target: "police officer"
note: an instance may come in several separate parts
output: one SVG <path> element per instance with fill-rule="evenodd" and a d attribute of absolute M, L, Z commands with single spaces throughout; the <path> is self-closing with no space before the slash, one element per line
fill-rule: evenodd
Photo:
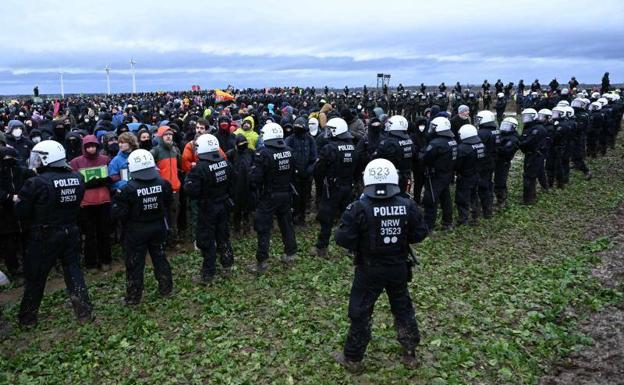
<path fill-rule="evenodd" d="M 544 149 L 546 145 L 547 137 L 546 128 L 537 120 L 538 112 L 531 108 L 522 111 L 523 129 L 520 139 L 519 148 L 525 154 L 523 169 L 523 204 L 533 204 L 536 200 L 536 179 L 543 175 L 544 165 Z"/>
<path fill-rule="evenodd" d="M 82 199 L 84 194 L 84 180 L 80 174 L 72 172 L 66 161 L 66 154 L 62 145 L 56 141 L 46 140 L 34 145 L 31 154 L 31 160 L 38 175 L 27 180 L 15 198 L 16 204 L 15 210 L 18 218 L 31 224 L 24 261 L 25 286 L 18 317 L 20 324 L 26 326 L 36 324 L 38 311 L 43 295 L 48 275 L 59 259 L 62 265 L 64 278 L 75 315 L 80 324 L 92 319 L 92 307 L 79 262 L 80 246 L 80 232 L 77 223 Z"/>
<path fill-rule="evenodd" d="M 452 180 L 455 163 L 457 156 L 457 143 L 451 130 L 451 125 L 449 120 L 444 117 L 437 117 L 430 122 L 429 127 L 429 131 L 432 137 L 428 145 L 419 153 L 419 157 L 426 169 L 426 178 L 425 189 L 422 203 L 424 207 L 424 217 L 429 231 L 433 231 L 437 215 L 437 207 L 439 203 L 442 208 L 442 225 L 443 229 L 449 229 L 452 225 L 452 204 L 449 187 Z"/>
<path fill-rule="evenodd" d="M 519 143 L 519 136 L 517 132 L 518 123 L 516 119 L 512 117 L 506 117 L 500 125 L 501 140 L 497 150 L 497 155 L 494 176 L 494 190 L 496 198 L 496 203 L 499 209 L 505 208 L 507 204 L 507 200 L 508 192 L 507 183 L 511 161 L 518 149 Z"/>
<path fill-rule="evenodd" d="M 498 130 L 494 114 L 490 111 L 485 110 L 478 113 L 476 119 L 478 130 L 478 134 L 482 142 L 485 146 L 486 152 L 483 164 L 480 170 L 479 181 L 478 195 L 481 205 L 480 207 L 483 211 L 483 217 L 487 219 L 492 218 L 494 189 L 493 188 L 493 174 L 495 169 L 497 148 L 500 143 L 500 133 Z"/>
<path fill-rule="evenodd" d="M 233 204 L 231 197 L 233 190 L 233 169 L 230 163 L 222 157 L 219 151 L 219 140 L 211 134 L 202 134 L 195 142 L 199 161 L 195 167 L 191 169 L 185 180 L 184 190 L 190 198 L 198 201 L 198 206 L 202 215 L 197 216 L 197 246 L 201 250 L 203 261 L 199 282 L 206 284 L 212 282 L 216 273 L 216 258 L 218 248 L 220 253 L 220 261 L 226 277 L 230 274 L 234 259 L 232 248 L 229 237 L 229 211 Z"/>
<path fill-rule="evenodd" d="M 399 115 L 395 115 L 390 118 L 386 125 L 387 136 L 381 140 L 374 155 L 375 158 L 384 158 L 389 160 L 393 163 L 399 174 L 399 187 L 403 193 L 410 190 L 411 182 L 411 172 L 415 148 L 414 143 L 408 132 L 408 123 L 407 119 Z"/>
<path fill-rule="evenodd" d="M 473 215 L 473 221 L 477 221 L 477 200 L 479 176 L 479 171 L 482 166 L 483 162 L 486 158 L 485 147 L 478 135 L 477 129 L 473 125 L 467 124 L 459 128 L 460 143 L 457 148 L 457 159 L 455 168 L 457 177 L 455 195 L 455 202 L 458 213 L 457 225 L 464 225 L 468 223 L 470 211 Z"/>
<path fill-rule="evenodd" d="M 584 99 L 579 97 L 574 99 L 571 104 L 576 120 L 576 129 L 571 133 L 570 138 L 569 145 L 571 160 L 574 166 L 574 168 L 582 172 L 587 180 L 592 179 L 592 174 L 585 161 L 585 150 L 587 138 L 587 132 L 589 128 L 590 120 L 588 112 L 586 110 L 589 104 Z"/>
<path fill-rule="evenodd" d="M 358 373 L 363 370 L 362 360 L 371 337 L 371 318 L 375 303 L 381 293 L 385 290 L 388 296 L 397 331 L 397 338 L 402 347 L 402 361 L 409 366 L 416 364 L 415 349 L 419 342 L 419 331 L 407 285 L 411 278 L 411 267 L 412 263 L 410 244 L 422 241 L 428 234 L 421 214 L 414 201 L 400 192 L 398 185 L 398 174 L 393 164 L 385 159 L 375 159 L 368 164 L 364 173 L 364 193 L 360 199 L 349 205 L 343 215 L 335 235 L 336 243 L 354 253 L 355 274 L 350 294 L 349 309 L 348 313 L 351 323 L 343 351 L 331 353 L 334 359 L 350 371 Z"/>
<path fill-rule="evenodd" d="M 546 169 L 550 186 L 554 186 L 556 181 L 558 188 L 563 188 L 567 182 L 565 174 L 569 175 L 569 158 L 567 157 L 568 137 L 572 127 L 566 119 L 566 112 L 565 107 L 557 106 L 552 109 L 551 121 L 553 134 L 552 136 L 553 142 L 548 156 Z M 568 166 L 564 165 L 567 160 Z"/>
<path fill-rule="evenodd" d="M 253 165 L 250 174 L 250 180 L 253 191 L 257 198 L 255 224 L 258 240 L 258 245 L 256 253 L 257 264 L 250 269 L 254 272 L 263 273 L 268 267 L 270 238 L 274 215 L 276 215 L 284 246 L 284 254 L 281 258 L 282 262 L 288 264 L 293 262 L 297 251 L 297 245 L 293 225 L 291 209 L 291 201 L 292 185 L 294 174 L 294 163 L 291 149 L 284 143 L 282 126 L 272 122 L 264 125 L 261 131 L 264 146 L 256 151 Z"/>
<path fill-rule="evenodd" d="M 155 167 L 155 162 L 151 153 L 143 149 L 133 150 L 128 157 L 128 168 L 131 180 L 113 198 L 112 214 L 113 218 L 121 221 L 125 227 L 125 235 L 123 241 L 127 282 L 125 302 L 128 305 L 136 305 L 140 303 L 142 296 L 146 253 L 149 252 L 154 268 L 155 277 L 158 282 L 160 296 L 167 297 L 172 291 L 172 278 L 171 269 L 165 254 L 168 229 L 166 220 L 167 210 L 173 199 L 173 192 L 170 183 L 160 177 Z"/>
<path fill-rule="evenodd" d="M 314 171 L 316 175 L 323 178 L 323 189 L 318 214 L 318 220 L 320 224 L 320 230 L 316 244 L 316 252 L 319 257 L 326 257 L 332 226 L 337 216 L 342 212 L 352 199 L 353 179 L 357 163 L 355 148 L 352 135 L 348 131 L 348 124 L 341 118 L 331 118 L 326 125 L 327 132 L 330 137 L 328 142 L 319 150 L 319 158 Z"/>

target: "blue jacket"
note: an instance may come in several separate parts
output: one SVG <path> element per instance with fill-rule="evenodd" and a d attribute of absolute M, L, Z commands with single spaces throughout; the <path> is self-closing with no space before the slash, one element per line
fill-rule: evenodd
<path fill-rule="evenodd" d="M 120 150 L 117 155 L 112 159 L 108 166 L 108 175 L 110 176 L 117 175 L 122 176 L 122 170 L 126 170 L 125 171 L 129 177 L 128 165 L 128 161 L 129 153 L 125 153 Z M 114 190 L 120 189 L 126 185 L 128 181 L 123 179 L 121 179 L 111 184 L 111 189 Z"/>

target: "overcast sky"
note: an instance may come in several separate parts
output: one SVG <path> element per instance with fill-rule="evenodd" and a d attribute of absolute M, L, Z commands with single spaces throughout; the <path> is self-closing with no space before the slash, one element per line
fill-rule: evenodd
<path fill-rule="evenodd" d="M 466 1 L 438 0 L 429 2 L 403 0 L 363 1 L 326 0 L 270 1 L 239 0 L 228 2 L 189 0 L 163 2 L 126 0 L 90 1 L 34 1 L 4 0 L 0 20 L 0 94 L 29 93 L 37 83 L 42 93 L 60 93 L 59 70 L 64 72 L 65 92 L 106 92 L 105 65 L 111 65 L 112 92 L 131 91 L 129 58 L 137 61 L 137 89 L 146 91 L 188 89 L 195 83 L 207 88 L 224 87 L 230 84 L 240 87 L 262 87 L 276 85 L 352 86 L 375 85 L 376 73 L 391 73 L 391 85 L 402 84 L 480 83 L 485 79 L 530 83 L 536 76 L 546 85 L 554 76 L 564 83 L 574 74 L 579 81 L 597 83 L 605 71 L 610 71 L 612 84 L 624 81 L 624 0 L 581 1 Z"/>

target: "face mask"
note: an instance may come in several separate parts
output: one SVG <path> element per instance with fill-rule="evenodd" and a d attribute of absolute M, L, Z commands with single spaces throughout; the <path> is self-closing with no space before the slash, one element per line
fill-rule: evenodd
<path fill-rule="evenodd" d="M 0 161 L 3 165 L 10 166 L 14 166 L 17 164 L 17 160 L 13 158 L 7 158 L 5 159 L 0 159 Z"/>
<path fill-rule="evenodd" d="M 108 145 L 108 153 L 111 154 L 117 154 L 119 151 L 119 145 L 118 143 L 115 143 Z"/>
<path fill-rule="evenodd" d="M 425 128 L 425 125 L 419 125 L 418 128 L 420 132 L 424 132 Z"/>
<path fill-rule="evenodd" d="M 230 127 L 229 123 L 220 123 L 219 126 L 220 129 L 225 131 L 225 130 L 229 131 L 229 125 Z"/>
<path fill-rule="evenodd" d="M 35 143 L 35 144 L 40 142 L 41 141 L 41 137 L 40 136 L 36 136 L 32 138 L 32 142 Z"/>
<path fill-rule="evenodd" d="M 12 131 L 13 138 L 19 139 L 22 135 L 22 129 L 18 128 L 17 128 Z"/>
<path fill-rule="evenodd" d="M 237 146 L 237 150 L 240 151 L 244 151 L 248 148 L 248 144 L 246 143 L 238 145 Z"/>
<path fill-rule="evenodd" d="M 71 127 L 71 125 L 69 124 L 64 124 L 64 127 L 66 131 L 69 131 Z"/>
<path fill-rule="evenodd" d="M 89 123 L 89 119 L 87 118 L 84 119 L 85 123 Z"/>
<path fill-rule="evenodd" d="M 303 136 L 305 132 L 304 127 L 296 126 L 295 125 L 294 130 L 295 135 L 299 136 Z"/>
<path fill-rule="evenodd" d="M 150 150 L 152 147 L 152 141 L 148 139 L 149 140 L 146 140 L 140 141 L 139 145 L 141 149 L 143 149 Z"/>

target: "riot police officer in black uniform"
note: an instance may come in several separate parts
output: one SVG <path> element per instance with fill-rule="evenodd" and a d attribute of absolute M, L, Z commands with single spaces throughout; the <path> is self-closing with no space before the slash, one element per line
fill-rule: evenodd
<path fill-rule="evenodd" d="M 412 176 L 411 176 L 413 160 L 415 149 L 414 143 L 408 132 L 408 121 L 403 116 L 395 115 L 390 118 L 386 125 L 387 136 L 379 143 L 376 153 L 374 155 L 375 158 L 383 158 L 392 161 L 399 174 L 399 186 L 402 193 L 408 192 L 410 189 Z"/>
<path fill-rule="evenodd" d="M 319 257 L 326 257 L 332 226 L 336 218 L 351 201 L 353 192 L 353 179 L 357 163 L 355 148 L 353 144 L 352 136 L 348 131 L 348 124 L 341 118 L 331 118 L 326 125 L 327 134 L 331 136 L 328 142 L 319 150 L 319 158 L 314 171 L 316 175 L 323 178 L 323 189 L 318 214 L 318 219 L 320 223 L 320 230 L 316 244 L 316 252 Z"/>
<path fill-rule="evenodd" d="M 291 201 L 292 185 L 294 174 L 294 163 L 291 149 L 287 147 L 283 139 L 283 129 L 278 123 L 268 123 L 261 129 L 264 146 L 256 151 L 253 165 L 250 174 L 250 180 L 253 191 L 257 198 L 255 224 L 258 240 L 256 256 L 257 264 L 250 269 L 254 272 L 259 273 L 265 272 L 268 267 L 267 261 L 269 257 L 270 236 L 273 223 L 273 214 L 277 217 L 278 225 L 281 233 L 284 246 L 284 254 L 280 260 L 287 264 L 294 262 L 297 247 L 291 210 Z"/>
<path fill-rule="evenodd" d="M 24 292 L 20 307 L 18 318 L 21 325 L 28 326 L 36 324 L 38 311 L 43 295 L 47 278 L 51 270 L 60 259 L 62 265 L 64 278 L 75 315 L 79 323 L 87 322 L 92 319 L 92 306 L 79 262 L 80 250 L 80 232 L 77 223 L 82 199 L 85 191 L 83 178 L 80 174 L 72 172 L 66 161 L 66 155 L 63 146 L 55 141 L 47 140 L 34 145 L 31 154 L 31 161 L 35 165 L 38 175 L 27 180 L 14 200 L 16 204 L 15 209 L 18 218 L 31 224 L 28 241 L 23 263 L 25 282 Z"/>
<path fill-rule="evenodd" d="M 456 175 L 457 175 L 455 195 L 455 202 L 458 213 L 457 225 L 464 225 L 468 223 L 470 213 L 472 210 L 474 222 L 477 218 L 477 200 L 479 176 L 479 172 L 486 158 L 485 147 L 478 135 L 477 129 L 473 125 L 467 124 L 459 128 L 459 136 L 461 141 L 457 148 Z"/>
<path fill-rule="evenodd" d="M 190 198 L 198 201 L 198 206 L 201 213 L 197 218 L 197 245 L 202 254 L 203 262 L 199 281 L 204 284 L 212 282 L 216 273 L 216 263 L 217 251 L 219 251 L 221 264 L 225 276 L 229 276 L 234 259 L 232 248 L 229 237 L 229 211 L 233 204 L 231 197 L 233 189 L 233 170 L 231 164 L 219 154 L 219 143 L 217 138 L 210 134 L 203 134 L 195 141 L 199 162 L 191 170 L 185 179 L 184 190 Z"/>
<path fill-rule="evenodd" d="M 570 155 L 574 168 L 582 172 L 587 180 L 592 179 L 592 174 L 585 161 L 585 153 L 587 133 L 589 128 L 590 120 L 588 112 L 586 110 L 588 104 L 583 98 L 577 98 L 572 101 L 571 106 L 573 109 L 576 120 L 576 129 L 570 134 Z"/>
<path fill-rule="evenodd" d="M 494 194 L 493 181 L 493 176 L 495 168 L 497 148 L 500 143 L 500 133 L 496 124 L 494 114 L 490 111 L 485 110 L 478 113 L 476 119 L 478 130 L 478 134 L 486 149 L 486 155 L 480 171 L 478 195 L 481 205 L 482 212 L 484 218 L 488 219 L 492 217 L 493 209 L 493 198 Z"/>
<path fill-rule="evenodd" d="M 452 180 L 455 167 L 455 162 L 457 158 L 457 143 L 451 129 L 450 121 L 444 117 L 437 117 L 430 122 L 429 127 L 429 132 L 433 137 L 427 146 L 419 153 L 419 158 L 423 163 L 426 169 L 426 176 L 425 189 L 422 202 L 424 207 L 424 217 L 429 231 L 433 231 L 436 220 L 438 203 L 442 208 L 442 223 L 443 229 L 449 229 L 452 225 L 452 210 L 453 210 L 449 187 Z"/>
<path fill-rule="evenodd" d="M 158 282 L 159 292 L 162 297 L 170 296 L 173 287 L 171 269 L 165 254 L 168 229 L 166 220 L 167 210 L 173 199 L 173 192 L 170 183 L 160 177 L 155 167 L 154 158 L 149 151 L 142 149 L 132 151 L 128 158 L 128 168 L 131 180 L 113 197 L 112 215 L 114 219 L 119 220 L 124 224 L 125 230 L 123 245 L 125 260 L 127 284 L 125 301 L 126 305 L 138 305 L 141 301 L 144 284 L 144 274 L 146 253 L 149 252 L 154 268 L 155 277 Z"/>
<path fill-rule="evenodd" d="M 525 156 L 523 170 L 523 204 L 533 204 L 536 200 L 536 188 L 537 178 L 543 175 L 544 171 L 544 149 L 547 144 L 547 133 L 545 128 L 537 119 L 537 110 L 530 108 L 522 111 L 523 131 L 520 138 L 519 147 Z"/>
<path fill-rule="evenodd" d="M 494 189 L 497 207 L 501 209 L 505 208 L 507 204 L 507 200 L 508 192 L 507 183 L 511 162 L 518 149 L 519 143 L 519 136 L 517 132 L 518 123 L 516 119 L 512 117 L 506 117 L 500 125 L 501 140 L 497 150 L 497 155 L 494 176 Z"/>
<path fill-rule="evenodd" d="M 409 245 L 423 240 L 428 234 L 421 214 L 414 201 L 399 191 L 397 173 L 392 163 L 385 159 L 375 159 L 369 163 L 364 172 L 364 193 L 360 199 L 349 205 L 343 215 L 335 236 L 337 244 L 352 251 L 354 255 L 355 273 L 350 296 L 348 313 L 351 323 L 343 351 L 331 353 L 335 360 L 353 372 L 360 372 L 363 368 L 362 362 L 368 343 L 371 338 L 371 318 L 375 303 L 381 293 L 385 290 L 388 296 L 397 331 L 397 337 L 403 351 L 402 359 L 405 364 L 411 366 L 416 363 L 415 349 L 419 342 L 419 331 L 407 285 L 411 278 L 411 269 L 414 262 L 413 255 Z"/>

